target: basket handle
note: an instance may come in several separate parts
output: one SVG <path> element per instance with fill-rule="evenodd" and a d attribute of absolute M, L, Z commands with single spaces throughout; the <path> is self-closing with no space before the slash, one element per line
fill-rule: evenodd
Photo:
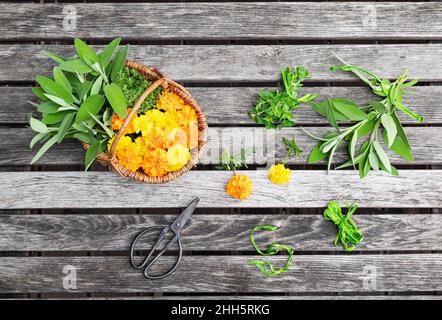
<path fill-rule="evenodd" d="M 111 145 L 110 152 L 110 162 L 115 161 L 115 153 L 116 147 L 119 141 L 124 134 L 126 129 L 130 123 L 133 117 L 137 112 L 141 105 L 145 100 L 154 90 L 160 86 L 166 89 L 168 86 L 168 82 L 169 80 L 163 77 L 157 80 L 150 85 L 139 97 L 133 107 L 129 113 L 126 117 L 124 122 L 114 139 Z"/>

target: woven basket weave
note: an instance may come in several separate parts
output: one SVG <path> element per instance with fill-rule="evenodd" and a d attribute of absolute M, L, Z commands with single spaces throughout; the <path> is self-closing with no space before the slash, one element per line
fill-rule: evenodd
<path fill-rule="evenodd" d="M 165 77 L 161 72 L 154 68 L 150 68 L 133 61 L 126 61 L 126 66 L 135 69 L 143 75 L 149 80 L 154 81 L 144 92 L 138 99 L 127 116 L 123 124 L 113 140 L 109 153 L 103 152 L 98 155 L 97 160 L 104 165 L 108 165 L 110 170 L 120 175 L 136 181 L 147 183 L 158 184 L 164 183 L 176 179 L 188 171 L 197 164 L 203 148 L 207 141 L 207 121 L 205 116 L 197 102 L 193 99 L 188 91 L 183 87 L 177 83 Z M 171 172 L 163 176 L 157 177 L 151 177 L 140 171 L 133 172 L 120 165 L 115 155 L 115 150 L 117 145 L 125 130 L 143 102 L 148 96 L 151 93 L 160 86 L 176 94 L 183 99 L 186 104 L 190 106 L 196 111 L 198 118 L 198 146 L 190 150 L 191 157 L 187 164 L 179 170 Z M 90 145 L 83 144 L 86 150 Z"/>

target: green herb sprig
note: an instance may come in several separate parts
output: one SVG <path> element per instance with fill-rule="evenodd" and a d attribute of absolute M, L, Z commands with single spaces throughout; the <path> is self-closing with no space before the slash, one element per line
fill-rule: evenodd
<path fill-rule="evenodd" d="M 220 165 L 216 166 L 217 169 L 227 170 L 231 171 L 230 170 L 234 171 L 241 168 L 248 168 L 246 161 L 247 156 L 248 156 L 255 153 L 256 149 L 253 145 L 253 147 L 246 149 L 245 148 L 241 148 L 240 152 L 237 154 L 233 155 L 229 152 L 225 150 L 222 153 L 220 157 Z"/>
<path fill-rule="evenodd" d="M 300 147 L 294 136 L 293 135 L 292 139 L 289 139 L 285 137 L 282 138 L 283 144 L 285 145 L 286 149 L 286 155 L 284 158 L 283 163 L 287 162 L 288 160 L 291 156 L 295 156 L 300 157 L 303 152 L 303 151 Z"/>
<path fill-rule="evenodd" d="M 413 156 L 408 139 L 397 115 L 397 109 L 420 122 L 424 119 L 403 105 L 402 100 L 403 95 L 407 93 L 405 89 L 416 84 L 415 80 L 407 82 L 407 70 L 393 83 L 386 79 L 382 79 L 371 72 L 356 66 L 346 65 L 344 66 L 333 66 L 330 70 L 341 70 L 353 72 L 365 83 L 369 85 L 374 93 L 385 98 L 383 100 L 369 102 L 367 106 L 362 107 L 352 100 L 340 98 L 327 99 L 319 103 L 310 103 L 313 109 L 326 117 L 335 130 L 322 137 L 318 137 L 305 131 L 309 135 L 319 141 L 313 149 L 308 159 L 308 163 L 316 163 L 328 157 L 327 169 L 330 170 L 332 161 L 335 154 L 342 142 L 348 141 L 348 148 L 349 160 L 341 165 L 336 169 L 358 166 L 360 177 L 365 178 L 371 169 L 385 171 L 395 176 L 399 175 L 397 169 L 393 167 L 379 140 L 380 131 L 385 145 L 391 150 L 406 160 L 413 160 Z M 368 135 L 368 140 L 361 144 L 357 153 L 358 138 Z M 351 126 L 343 128 L 339 127 L 339 122 L 350 122 Z"/>
<path fill-rule="evenodd" d="M 274 231 L 278 230 L 278 227 L 270 225 L 265 225 L 263 226 L 257 226 L 252 229 L 250 236 L 250 240 L 254 248 L 260 255 L 265 256 L 271 256 L 276 254 L 282 250 L 286 250 L 288 254 L 288 258 L 284 266 L 276 270 L 271 263 L 267 261 L 257 260 L 252 260 L 248 261 L 248 264 L 256 265 L 266 276 L 276 276 L 280 274 L 288 271 L 293 261 L 293 256 L 295 251 L 293 247 L 281 244 L 272 244 L 263 252 L 257 245 L 254 238 L 254 234 L 256 231 L 263 230 Z"/>
<path fill-rule="evenodd" d="M 309 102 L 315 99 L 316 95 L 307 94 L 302 97 L 298 97 L 299 92 L 302 87 L 302 81 L 309 77 L 308 70 L 303 67 L 299 67 L 292 69 L 287 67 L 282 70 L 282 78 L 284 87 L 284 91 L 280 92 L 279 90 L 271 91 L 261 91 L 259 94 L 258 100 L 249 115 L 257 124 L 263 124 L 267 128 L 278 128 L 289 127 L 295 125 L 295 120 L 291 111 L 293 109 L 297 108 L 300 104 Z"/>
<path fill-rule="evenodd" d="M 42 116 L 41 119 L 36 119 L 30 113 L 29 118 L 30 127 L 37 133 L 30 143 L 30 149 L 38 143 L 43 143 L 40 149 L 32 159 L 31 164 L 37 161 L 54 145 L 68 138 L 77 139 L 90 145 L 85 155 L 85 165 L 86 171 L 99 153 L 105 149 L 108 141 L 115 133 L 108 128 L 115 111 L 121 118 L 126 118 L 127 102 L 120 86 L 114 82 L 125 62 L 128 49 L 127 45 L 115 53 L 121 39 L 117 38 L 108 44 L 100 54 L 96 52 L 80 39 L 76 38 L 74 44 L 77 55 L 72 58 L 66 59 L 53 53 L 45 52 L 48 57 L 55 61 L 58 65 L 53 68 L 53 77 L 37 76 L 36 81 L 39 86 L 32 89 L 33 93 L 40 99 L 39 103 L 30 102 Z"/>
<path fill-rule="evenodd" d="M 329 202 L 327 208 L 324 212 L 324 218 L 333 222 L 337 226 L 338 232 L 334 242 L 335 246 L 340 241 L 346 251 L 353 251 L 360 242 L 363 241 L 363 236 L 356 225 L 352 217 L 352 216 L 359 206 L 356 204 L 351 205 L 346 201 L 344 200 L 348 210 L 345 216 L 342 213 L 342 209 L 337 201 L 333 201 Z"/>

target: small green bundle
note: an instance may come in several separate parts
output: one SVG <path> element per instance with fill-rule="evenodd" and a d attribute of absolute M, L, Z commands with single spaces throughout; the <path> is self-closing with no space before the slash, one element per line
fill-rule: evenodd
<path fill-rule="evenodd" d="M 338 228 L 338 233 L 335 239 L 334 243 L 336 246 L 339 240 L 346 251 L 353 251 L 359 243 L 363 240 L 363 236 L 356 225 L 352 218 L 353 213 L 357 210 L 358 206 L 357 204 L 350 205 L 345 199 L 344 201 L 348 209 L 347 215 L 343 216 L 341 208 L 337 201 L 332 201 L 328 203 L 328 207 L 324 212 L 325 219 L 332 221 Z"/>
<path fill-rule="evenodd" d="M 133 106 L 139 97 L 153 82 L 147 79 L 135 69 L 124 66 L 119 73 L 117 78 L 115 82 L 121 87 L 129 106 Z M 157 99 L 163 88 L 160 86 L 153 91 L 145 100 L 139 108 L 138 113 L 141 114 L 155 107 L 156 105 Z"/>
<path fill-rule="evenodd" d="M 257 266 L 266 276 L 275 276 L 287 272 L 289 268 L 293 261 L 294 248 L 290 246 L 279 244 L 271 244 L 265 252 L 261 251 L 256 244 L 254 237 L 254 231 L 265 230 L 274 231 L 278 230 L 278 227 L 269 225 L 263 226 L 257 226 L 252 229 L 250 236 L 250 240 L 254 248 L 260 255 L 265 256 L 269 256 L 277 254 L 281 249 L 288 251 L 288 258 L 284 266 L 276 270 L 271 263 L 267 261 L 256 260 L 252 260 L 248 261 L 248 264 L 252 264 Z"/>

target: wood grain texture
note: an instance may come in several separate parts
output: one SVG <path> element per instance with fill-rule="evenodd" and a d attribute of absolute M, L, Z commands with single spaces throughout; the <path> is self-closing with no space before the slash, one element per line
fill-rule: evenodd
<path fill-rule="evenodd" d="M 119 215 L 0 215 L 0 251 L 116 251 L 127 250 L 131 241 L 135 235 L 146 227 L 156 225 L 164 225 L 175 220 L 176 216 L 123 214 Z M 249 214 L 219 215 L 194 214 L 183 231 L 182 238 L 184 250 L 191 251 L 254 251 L 249 240 L 250 228 L 259 225 L 275 225 L 281 228 L 276 232 L 257 232 L 255 238 L 263 248 L 273 242 L 291 244 L 298 251 L 339 251 L 344 249 L 333 244 L 336 228 L 330 221 L 326 221 L 321 215 L 253 215 Z M 356 214 L 354 219 L 364 236 L 364 241 L 358 245 L 358 251 L 421 250 L 442 250 L 442 215 L 432 214 L 422 215 L 384 214 L 378 215 Z M 146 241 L 144 246 L 140 245 L 139 249 L 147 249 Z M 152 242 L 156 234 L 152 233 Z"/>
<path fill-rule="evenodd" d="M 336 39 L 375 39 L 442 39 L 442 5 L 436 2 L 424 3 L 310 3 L 212 3 L 208 5 L 197 3 L 183 4 L 179 3 L 167 4 L 154 3 L 138 4 L 83 4 L 69 5 L 53 4 L 49 5 L 23 4 L 14 6 L 0 5 L 0 18 L 3 22 L 0 28 L 1 39 L 49 39 L 70 38 L 77 36 L 88 38 L 109 38 L 119 35 L 128 39 L 144 40 L 159 39 Z M 69 13 L 75 13 L 77 17 L 77 28 L 69 28 Z"/>
<path fill-rule="evenodd" d="M 0 292 L 12 293 L 17 292 L 112 292 L 237 292 L 331 292 L 438 291 L 442 290 L 442 254 L 408 254 L 406 255 L 335 255 L 295 256 L 293 264 L 289 272 L 279 277 L 267 277 L 261 274 L 255 266 L 246 264 L 249 259 L 258 258 L 254 256 L 185 256 L 178 270 L 169 278 L 153 282 L 145 279 L 140 272 L 131 267 L 127 257 L 38 257 L 26 258 L 3 257 L 0 261 Z M 67 290 L 63 289 L 63 278 L 67 275 L 62 271 L 66 266 L 75 267 L 77 276 L 77 290 Z M 164 257 L 158 261 L 157 272 L 163 271 L 174 262 L 174 257 Z M 283 264 L 285 257 L 272 257 L 274 264 Z M 366 281 L 369 276 L 372 281 Z"/>
<path fill-rule="evenodd" d="M 312 74 L 311 81 L 357 81 L 357 77 L 345 72 L 331 72 L 328 67 L 340 63 L 334 56 L 334 52 L 347 61 L 368 69 L 382 77 L 397 78 L 405 68 L 409 69 L 410 77 L 425 81 L 442 81 L 442 44 L 399 44 L 397 45 L 211 45 L 136 45 L 130 46 L 128 58 L 150 66 L 156 66 L 174 81 L 201 82 L 279 81 L 281 67 L 304 65 Z M 0 47 L 0 81 L 34 81 L 36 75 L 43 74 L 50 75 L 54 63 L 42 53 L 43 50 L 52 51 L 65 57 L 74 56 L 73 45 L 8 45 Z"/>
<path fill-rule="evenodd" d="M 328 174 L 324 171 L 311 171 L 298 170 L 293 173 L 292 181 L 286 185 L 275 185 L 268 180 L 266 171 L 238 171 L 238 174 L 248 174 L 254 183 L 253 195 L 244 201 L 239 201 L 230 197 L 224 190 L 232 173 L 221 171 L 192 171 L 172 182 L 160 185 L 147 185 L 127 180 L 110 173 L 102 172 L 5 172 L 0 174 L 0 209 L 65 208 L 115 208 L 184 207 L 196 196 L 201 198 L 199 207 L 267 207 L 323 207 L 331 200 L 346 198 L 349 202 L 358 202 L 362 207 L 403 208 L 442 208 L 442 170 L 400 170 L 400 177 L 393 177 L 381 172 L 373 172 L 362 181 L 355 171 L 333 171 Z"/>
<path fill-rule="evenodd" d="M 295 137 L 299 145 L 304 151 L 300 157 L 293 156 L 289 159 L 288 164 L 306 164 L 309 154 L 317 141 L 310 137 L 299 128 L 284 129 L 275 131 L 262 128 L 238 127 L 227 127 L 225 128 L 209 128 L 209 142 L 205 148 L 200 164 L 212 165 L 219 164 L 220 155 L 225 150 L 229 150 L 233 154 L 238 154 L 241 148 L 250 149 L 255 147 L 255 154 L 247 157 L 247 163 L 252 164 L 263 165 L 277 161 L 283 161 L 286 154 L 286 148 L 282 141 L 282 137 L 290 138 Z M 435 165 L 442 164 L 442 147 L 439 141 L 442 131 L 442 127 L 406 127 L 406 131 L 413 149 L 414 161 L 406 161 L 391 151 L 387 151 L 393 164 L 409 165 L 424 164 Z M 29 143 L 35 134 L 29 129 L 5 129 L 0 129 L 0 165 L 7 165 L 24 166 L 29 165 L 32 158 L 41 145 L 35 146 L 33 150 L 29 150 Z M 85 152 L 79 142 L 75 140 L 66 140 L 50 149 L 38 162 L 39 165 L 83 165 Z M 343 143 L 341 148 L 336 152 L 334 163 L 341 163 L 348 160 L 347 143 Z M 332 129 L 328 128 L 316 128 L 310 127 L 306 130 L 314 134 L 321 136 Z M 326 164 L 323 160 L 320 164 Z"/>
<path fill-rule="evenodd" d="M 255 125 L 254 121 L 249 118 L 248 113 L 256 101 L 258 92 L 265 89 L 272 90 L 276 88 L 236 87 L 192 87 L 187 88 L 204 109 L 209 125 Z M 0 102 L 0 124 L 23 124 L 28 122 L 28 112 L 36 112 L 36 108 L 30 105 L 27 100 L 36 101 L 29 87 L 0 87 L 0 94 L 2 98 Z M 442 118 L 440 96 L 442 96 L 442 86 L 423 86 L 410 89 L 413 93 L 404 99 L 404 103 L 414 111 L 425 117 L 425 124 L 442 124 Z M 366 87 L 308 87 L 303 89 L 301 93 L 319 93 L 318 102 L 327 97 L 343 97 L 352 99 L 361 104 L 377 99 Z M 304 104 L 293 112 L 299 124 L 306 124 L 325 125 L 329 122 L 322 116 Z M 400 113 L 400 118 L 403 124 L 417 124 L 414 120 Z"/>

